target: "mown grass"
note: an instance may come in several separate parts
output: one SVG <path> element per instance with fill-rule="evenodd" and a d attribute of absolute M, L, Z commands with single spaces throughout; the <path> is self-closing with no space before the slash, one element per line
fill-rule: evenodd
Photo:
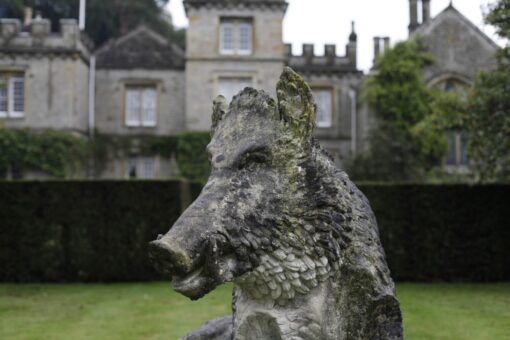
<path fill-rule="evenodd" d="M 0 339 L 176 339 L 210 319 L 230 313 L 231 285 L 220 287 L 214 292 L 198 302 L 192 302 L 172 291 L 167 283 L 139 284 L 69 285 L 0 285 Z M 465 285 L 461 284 L 399 284 L 397 289 L 404 315 L 405 339 L 510 339 L 510 284 Z"/>

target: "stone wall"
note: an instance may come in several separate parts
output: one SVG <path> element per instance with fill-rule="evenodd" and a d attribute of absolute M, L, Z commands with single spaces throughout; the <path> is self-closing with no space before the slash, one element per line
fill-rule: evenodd
<path fill-rule="evenodd" d="M 218 94 L 218 82 L 220 77 L 250 77 L 253 81 L 253 87 L 262 89 L 275 96 L 275 85 L 284 66 L 284 47 L 282 35 L 282 24 L 284 16 L 284 9 L 275 10 L 265 6 L 250 8 L 239 6 L 231 7 L 208 7 L 188 8 L 189 27 L 187 33 L 186 94 L 186 126 L 187 130 L 205 131 L 209 130 L 212 101 Z M 220 21 L 221 17 L 236 18 L 253 18 L 253 53 L 249 55 L 221 55 L 219 49 L 219 35 Z"/>
<path fill-rule="evenodd" d="M 75 20 L 61 20 L 61 33 L 51 33 L 49 21 L 44 19 L 35 19 L 30 32 L 20 32 L 21 23 L 15 19 L 1 19 L 0 24 L 1 29 L 0 42 L 0 72 L 11 72 L 23 74 L 25 79 L 25 113 L 23 118 L 6 118 L 2 120 L 4 126 L 10 128 L 22 128 L 67 130 L 86 133 L 88 128 L 88 47 L 82 42 L 79 30 Z"/>
<path fill-rule="evenodd" d="M 424 77 L 431 85 L 442 80 L 441 78 L 448 77 L 456 78 L 467 82 L 473 80 L 477 73 L 481 71 L 491 69 L 496 66 L 495 54 L 498 46 L 472 23 L 453 7 L 449 7 L 430 22 L 419 27 L 411 37 L 420 37 L 434 57 L 436 62 L 425 70 Z"/>
<path fill-rule="evenodd" d="M 185 128 L 185 76 L 184 71 L 174 70 L 149 70 L 135 69 L 127 70 L 97 69 L 96 74 L 96 129 L 100 134 L 137 135 L 144 134 L 168 136 L 177 134 Z M 155 85 L 157 90 L 157 122 L 156 127 L 127 127 L 125 123 L 125 92 L 126 86 L 131 84 L 148 84 Z"/>

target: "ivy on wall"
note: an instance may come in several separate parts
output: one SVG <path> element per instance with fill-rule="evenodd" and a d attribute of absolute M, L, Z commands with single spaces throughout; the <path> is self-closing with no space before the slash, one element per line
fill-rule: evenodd
<path fill-rule="evenodd" d="M 207 132 L 185 132 L 178 137 L 177 144 L 177 159 L 180 170 L 183 177 L 191 180 L 204 181 L 208 178 L 211 169 L 206 151 L 206 147 L 210 141 L 210 134 Z"/>
<path fill-rule="evenodd" d="M 114 159 L 124 159 L 132 155 L 142 155 L 147 156 L 158 155 L 164 158 L 170 159 L 175 155 L 176 149 L 177 137 L 167 136 L 133 135 L 135 136 L 104 135 L 98 134 L 91 141 L 91 155 L 94 161 L 94 177 L 98 178 L 104 169 L 108 162 Z"/>
<path fill-rule="evenodd" d="M 210 166 L 206 151 L 206 147 L 210 140 L 209 132 L 185 132 L 177 136 L 149 136 L 145 135 L 133 136 L 119 136 L 97 135 L 92 142 L 92 148 L 95 162 L 95 174 L 101 173 L 102 167 L 111 159 L 121 159 L 131 155 L 141 155 L 148 156 L 157 155 L 169 159 L 174 157 L 177 161 L 181 177 L 191 180 L 205 181 L 210 173 Z"/>
<path fill-rule="evenodd" d="M 83 166 L 87 159 L 88 149 L 88 143 L 86 139 L 74 135 L 70 133 L 50 130 L 40 132 L 25 130 L 4 129 L 0 128 L 0 178 L 22 178 L 27 171 L 39 171 L 58 178 L 67 178 L 71 176 L 78 170 L 84 168 Z"/>
<path fill-rule="evenodd" d="M 210 139 L 209 134 L 205 132 L 186 132 L 176 137 L 168 136 L 116 136 L 98 135 L 91 140 L 65 132 L 49 130 L 41 132 L 26 130 L 5 129 L 0 127 L 0 179 L 23 179 L 28 171 L 41 172 L 57 178 L 65 178 L 76 177 L 76 173 L 84 177 L 90 160 L 93 160 L 95 177 L 99 176 L 104 166 L 113 159 L 123 159 L 133 154 L 140 155 L 157 155 L 168 159 L 176 157 L 182 178 L 205 181 L 209 175 L 210 167 L 208 158 L 205 149 Z"/>

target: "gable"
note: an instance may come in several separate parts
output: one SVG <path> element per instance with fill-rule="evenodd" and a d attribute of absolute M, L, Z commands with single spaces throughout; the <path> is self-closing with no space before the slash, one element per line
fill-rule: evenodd
<path fill-rule="evenodd" d="M 184 53 L 179 47 L 153 31 L 141 25 L 140 27 L 122 37 L 111 41 L 98 51 L 97 56 L 97 67 L 105 69 L 184 69 Z"/>
<path fill-rule="evenodd" d="M 497 52 L 498 46 L 486 35 L 481 31 L 470 21 L 452 6 L 450 6 L 435 18 L 417 29 L 411 37 L 421 39 L 425 44 L 429 52 L 434 56 L 435 64 L 429 67 L 425 71 L 426 81 L 430 81 L 445 74 L 455 74 L 461 77 L 472 80 L 481 71 L 494 68 L 496 64 L 495 53 Z"/>

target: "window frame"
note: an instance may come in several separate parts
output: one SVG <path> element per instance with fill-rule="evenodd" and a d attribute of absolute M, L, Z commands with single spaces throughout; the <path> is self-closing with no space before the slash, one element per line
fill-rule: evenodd
<path fill-rule="evenodd" d="M 0 77 L 5 78 L 6 82 L 5 86 L 6 90 L 6 111 L 0 111 L 0 118 L 10 118 L 17 119 L 24 118 L 26 113 L 26 76 L 24 71 L 4 71 L 0 70 Z M 16 81 L 20 81 L 22 90 L 22 101 L 23 111 L 16 111 L 15 84 Z"/>
<path fill-rule="evenodd" d="M 236 53 L 235 34 L 236 28 L 235 30 L 235 25 L 234 23 L 226 22 L 220 22 L 220 54 L 225 55 L 235 55 Z M 231 30 L 231 42 L 232 48 L 230 49 L 225 49 L 224 30 L 226 28 L 230 28 Z"/>
<path fill-rule="evenodd" d="M 465 154 L 465 158 L 466 162 L 464 162 L 463 154 L 463 150 L 467 152 L 467 146 L 469 137 L 465 131 L 450 130 L 446 132 L 446 136 L 448 143 L 448 147 L 444 163 L 447 168 L 468 168 L 470 164 L 470 160 L 467 154 Z M 449 161 L 450 156 L 451 152 L 453 156 L 453 162 Z M 451 140 L 451 137 L 453 137 L 453 145 L 450 145 L 449 141 Z"/>
<path fill-rule="evenodd" d="M 312 92 L 317 105 L 317 111 L 316 124 L 317 128 L 322 129 L 330 129 L 334 127 L 335 111 L 335 92 L 333 87 L 325 86 L 311 86 Z M 317 92 L 321 92 L 319 91 L 329 92 L 331 99 L 329 121 L 325 124 L 321 124 L 319 121 L 319 112 L 320 108 L 317 99 Z"/>
<path fill-rule="evenodd" d="M 123 118 L 123 123 L 125 127 L 132 128 L 156 128 L 158 124 L 159 100 L 159 87 L 157 83 L 150 82 L 146 83 L 138 83 L 134 82 L 132 83 L 126 83 L 124 86 Z M 130 115 L 129 92 L 136 92 L 139 97 L 139 104 L 137 116 L 137 119 L 131 119 Z M 152 110 L 153 120 L 145 119 L 148 107 L 144 106 L 145 92 L 151 89 L 154 97 Z"/>
<path fill-rule="evenodd" d="M 248 56 L 253 54 L 254 50 L 254 21 L 253 17 L 221 17 L 219 25 L 219 51 L 220 55 L 231 56 Z M 224 31 L 224 27 L 230 27 L 232 34 L 232 49 L 225 49 Z M 249 27 L 248 42 L 249 48 L 245 49 L 242 48 L 242 31 L 243 27 Z"/>
<path fill-rule="evenodd" d="M 124 174 L 125 178 L 131 180 L 151 180 L 158 179 L 160 175 L 160 161 L 159 156 L 144 156 L 139 155 L 135 156 L 132 156 L 126 159 L 125 158 L 125 163 Z M 146 171 L 146 167 L 147 161 L 151 161 L 152 165 L 152 175 L 147 176 Z M 135 177 L 131 177 L 131 169 L 134 164 L 135 168 Z"/>

